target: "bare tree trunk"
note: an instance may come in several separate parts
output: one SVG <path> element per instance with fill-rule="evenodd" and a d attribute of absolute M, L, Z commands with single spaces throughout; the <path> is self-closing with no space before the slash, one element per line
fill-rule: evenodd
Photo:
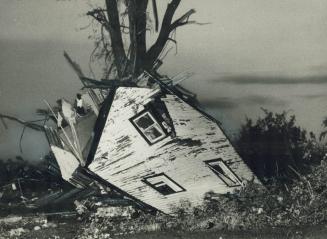
<path fill-rule="evenodd" d="M 129 23 L 130 31 L 131 51 L 130 60 L 132 67 L 131 71 L 133 75 L 137 75 L 142 72 L 144 59 L 146 54 L 146 11 L 148 3 L 148 0 L 128 0 L 128 6 Z"/>
<path fill-rule="evenodd" d="M 125 76 L 126 74 L 125 70 L 128 63 L 128 61 L 124 48 L 121 31 L 120 26 L 121 28 L 119 17 L 118 7 L 117 4 L 117 0 L 106 0 L 107 13 L 108 17 L 108 26 L 107 30 L 109 31 L 111 42 L 112 51 L 114 56 L 114 59 L 117 70 L 118 76 L 121 78 Z"/>

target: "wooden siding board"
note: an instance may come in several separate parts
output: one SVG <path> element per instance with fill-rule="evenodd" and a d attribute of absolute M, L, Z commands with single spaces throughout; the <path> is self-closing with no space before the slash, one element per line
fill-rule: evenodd
<path fill-rule="evenodd" d="M 174 95 L 167 95 L 163 100 L 173 121 L 176 133 L 175 139 L 170 136 L 153 145 L 149 145 L 132 124 L 129 119 L 144 109 L 144 105 L 152 99 L 159 91 L 150 89 L 121 87 L 117 89 L 101 139 L 93 161 L 88 168 L 112 184 L 138 199 L 166 213 L 171 213 L 171 205 L 176 205 L 180 200 L 187 199 L 194 205 L 201 203 L 205 193 L 209 191 L 220 193 L 230 192 L 235 189 L 226 186 L 207 166 L 203 161 L 221 157 L 240 178 L 250 180 L 254 176 L 240 158 L 218 125 Z M 163 172 L 183 187 L 187 191 L 164 196 L 140 180 L 146 176 Z"/>

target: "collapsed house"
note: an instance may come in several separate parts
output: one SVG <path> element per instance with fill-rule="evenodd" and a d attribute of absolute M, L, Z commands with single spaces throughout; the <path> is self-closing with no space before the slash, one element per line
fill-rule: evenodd
<path fill-rule="evenodd" d="M 68 59 L 84 84 L 85 90 L 82 96 L 87 114 L 81 117 L 74 117 L 74 107 L 63 99 L 61 112 L 53 112 L 57 119 L 61 116 L 67 121 L 65 126 L 59 125 L 57 130 L 50 127 L 46 127 L 46 133 L 52 152 L 56 159 L 63 178 L 78 188 L 86 188 L 95 183 L 110 188 L 133 200 L 138 204 L 169 214 L 185 199 L 195 206 L 201 204 L 207 192 L 222 194 L 231 193 L 242 186 L 248 181 L 257 179 L 237 153 L 229 140 L 220 127 L 216 120 L 196 106 L 193 95 L 166 77 L 161 76 L 155 72 L 145 72 L 131 83 L 112 81 L 95 81 L 84 77 L 76 64 Z"/>

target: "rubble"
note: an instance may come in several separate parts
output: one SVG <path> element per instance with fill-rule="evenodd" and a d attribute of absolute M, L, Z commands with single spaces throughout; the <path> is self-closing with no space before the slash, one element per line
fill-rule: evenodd
<path fill-rule="evenodd" d="M 25 229 L 21 228 L 16 228 L 18 229 L 12 229 L 9 231 L 9 235 L 10 237 L 14 237 L 21 236 L 23 234 L 29 232 Z"/>
<path fill-rule="evenodd" d="M 76 207 L 76 209 L 75 209 L 79 215 L 85 214 L 87 210 L 87 207 L 85 206 L 77 200 L 75 200 L 74 203 Z"/>
<path fill-rule="evenodd" d="M 0 238 L 58 238 L 73 238 L 78 230 L 76 230 L 84 224 L 76 221 L 76 212 L 74 217 L 65 218 L 66 213 L 57 214 L 57 218 L 53 217 L 55 213 L 49 213 L 43 214 L 34 213 L 32 214 L 17 217 L 12 215 L 4 218 L 5 220 L 0 220 Z"/>
<path fill-rule="evenodd" d="M 11 224 L 16 223 L 22 220 L 22 216 L 6 216 L 8 217 L 0 218 L 0 224 Z"/>
<path fill-rule="evenodd" d="M 39 226 L 35 226 L 34 229 L 36 231 L 41 230 L 41 227 Z"/>
<path fill-rule="evenodd" d="M 137 213 L 136 212 L 135 209 L 131 206 L 119 206 L 115 207 L 101 207 L 97 208 L 95 215 L 100 218 L 120 218 L 131 219 L 133 214 Z"/>

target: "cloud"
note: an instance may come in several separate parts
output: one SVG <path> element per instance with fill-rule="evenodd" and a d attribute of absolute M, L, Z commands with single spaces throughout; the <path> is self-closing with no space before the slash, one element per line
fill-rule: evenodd
<path fill-rule="evenodd" d="M 263 105 L 276 106 L 283 106 L 287 105 L 287 101 L 279 99 L 279 98 L 268 96 L 254 95 L 250 95 L 252 96 L 248 96 L 240 98 L 239 99 L 242 104 L 249 104 L 261 106 Z"/>
<path fill-rule="evenodd" d="M 319 99 L 317 100 L 322 99 L 327 99 L 327 94 L 311 94 L 309 95 L 297 95 L 297 97 L 298 97 L 310 100 L 314 100 Z"/>
<path fill-rule="evenodd" d="M 220 97 L 201 101 L 202 106 L 206 108 L 212 108 L 225 109 L 229 110 L 244 106 L 254 106 L 258 107 L 265 106 L 285 106 L 289 103 L 288 102 L 275 97 L 268 96 L 254 95 L 250 95 L 252 96 L 248 96 L 236 98 Z"/>
<path fill-rule="evenodd" d="M 319 76 L 297 77 L 283 77 L 275 76 L 277 77 L 265 76 L 255 76 L 246 75 L 242 76 L 227 76 L 216 79 L 211 80 L 211 82 L 218 83 L 225 83 L 242 85 L 249 84 L 275 85 L 281 84 L 285 85 L 286 84 L 327 84 L 327 76 Z"/>
<path fill-rule="evenodd" d="M 233 109 L 238 107 L 240 105 L 234 99 L 226 97 L 218 97 L 218 98 L 203 100 L 200 102 L 203 107 L 207 108 L 211 108 L 228 109 Z"/>

